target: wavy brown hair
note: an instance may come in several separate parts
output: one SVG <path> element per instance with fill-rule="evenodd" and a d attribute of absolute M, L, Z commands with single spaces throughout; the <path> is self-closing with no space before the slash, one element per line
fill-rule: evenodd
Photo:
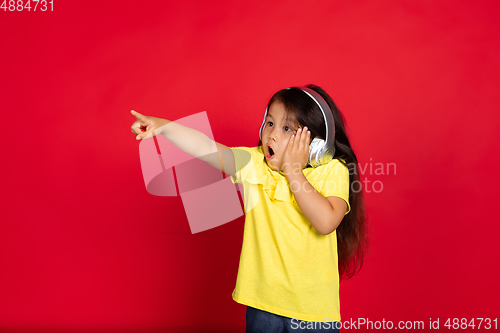
<path fill-rule="evenodd" d="M 368 246 L 367 221 L 361 185 L 357 188 L 352 184 L 361 184 L 357 158 L 350 144 L 344 123 L 345 119 L 330 96 L 320 87 L 314 85 L 305 86 L 315 91 L 322 96 L 329 106 L 333 115 L 335 126 L 335 137 L 334 141 L 335 151 L 334 159 L 339 159 L 341 163 L 347 167 L 349 171 L 350 188 L 349 193 L 349 203 L 352 210 L 344 218 L 336 230 L 337 236 L 338 261 L 340 278 L 351 278 L 361 269 Z M 278 91 L 273 95 L 268 104 L 268 110 L 273 102 L 279 102 L 283 104 L 288 114 L 294 116 L 300 126 L 307 126 L 311 133 L 311 138 L 317 137 L 325 139 L 326 129 L 323 115 L 317 104 L 305 93 L 299 88 L 294 87 Z"/>

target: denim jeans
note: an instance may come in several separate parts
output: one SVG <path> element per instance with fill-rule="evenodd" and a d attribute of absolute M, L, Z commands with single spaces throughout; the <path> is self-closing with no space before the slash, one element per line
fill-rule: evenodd
<path fill-rule="evenodd" d="M 278 315 L 248 306 L 247 305 L 246 318 L 246 333 L 319 333 L 332 332 L 339 333 L 341 329 L 337 328 L 338 322 L 314 322 L 302 321 Z"/>

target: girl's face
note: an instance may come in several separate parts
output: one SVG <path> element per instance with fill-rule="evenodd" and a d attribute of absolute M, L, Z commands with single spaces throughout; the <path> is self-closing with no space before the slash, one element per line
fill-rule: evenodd
<path fill-rule="evenodd" d="M 295 118 L 288 115 L 282 103 L 278 102 L 273 102 L 269 108 L 264 129 L 262 133 L 262 146 L 266 161 L 270 168 L 276 171 L 282 170 L 284 154 L 289 140 L 292 135 L 294 135 L 299 127 Z"/>

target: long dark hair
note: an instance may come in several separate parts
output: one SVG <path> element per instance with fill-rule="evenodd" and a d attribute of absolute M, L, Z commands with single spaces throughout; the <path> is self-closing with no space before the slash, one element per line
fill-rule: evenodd
<path fill-rule="evenodd" d="M 360 185 L 356 188 L 353 184 L 361 184 L 357 158 L 350 144 L 344 124 L 345 119 L 330 96 L 320 87 L 314 85 L 306 85 L 321 95 L 328 104 L 332 112 L 335 125 L 335 138 L 334 142 L 335 150 L 334 158 L 338 160 L 348 168 L 350 184 L 349 195 L 349 203 L 352 210 L 344 218 L 336 230 L 337 236 L 338 262 L 340 278 L 351 278 L 361 269 L 368 246 L 367 224 L 362 189 Z M 311 133 L 311 138 L 317 137 L 325 139 L 326 129 L 323 115 L 317 104 L 305 93 L 299 88 L 294 87 L 281 90 L 273 95 L 268 104 L 268 110 L 273 102 L 279 102 L 283 104 L 287 113 L 294 116 L 301 127 L 307 126 Z"/>

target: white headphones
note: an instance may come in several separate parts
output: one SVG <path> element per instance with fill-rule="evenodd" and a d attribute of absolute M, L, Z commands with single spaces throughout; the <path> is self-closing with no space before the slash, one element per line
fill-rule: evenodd
<path fill-rule="evenodd" d="M 315 91 L 309 88 L 301 87 L 300 89 L 316 102 L 323 115 L 326 129 L 326 141 L 318 138 L 317 137 L 313 139 L 309 147 L 309 156 L 308 163 L 313 167 L 317 167 L 325 164 L 331 161 L 335 153 L 334 141 L 335 135 L 335 129 L 333 116 L 331 110 L 325 100 Z M 262 141 L 262 135 L 266 122 L 266 118 L 269 110 L 266 107 L 264 118 L 259 133 L 259 137 Z"/>

